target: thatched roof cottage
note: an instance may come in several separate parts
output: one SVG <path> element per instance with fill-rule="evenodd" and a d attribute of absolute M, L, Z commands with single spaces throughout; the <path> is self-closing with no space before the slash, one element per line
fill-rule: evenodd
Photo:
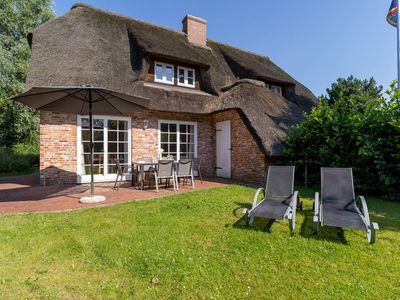
<path fill-rule="evenodd" d="M 188 15 L 183 19 L 183 32 L 176 31 L 98 9 L 85 4 L 75 4 L 68 13 L 36 28 L 28 37 L 31 50 L 30 65 L 25 88 L 37 86 L 74 86 L 90 84 L 126 94 L 138 95 L 151 99 L 145 112 L 130 113 L 125 116 L 95 116 L 95 168 L 97 181 L 113 180 L 115 176 L 114 158 L 118 158 L 127 165 L 141 157 L 157 157 L 159 149 L 163 149 L 163 156 L 171 155 L 176 159 L 201 157 L 203 173 L 242 180 L 262 181 L 266 167 L 283 153 L 282 139 L 292 125 L 301 121 L 303 112 L 309 111 L 316 101 L 315 96 L 304 86 L 266 57 L 211 40 L 206 37 L 206 20 Z M 46 176 L 47 183 L 84 182 L 88 180 L 87 117 L 42 111 L 40 128 L 41 138 L 41 163 L 42 179 Z"/>

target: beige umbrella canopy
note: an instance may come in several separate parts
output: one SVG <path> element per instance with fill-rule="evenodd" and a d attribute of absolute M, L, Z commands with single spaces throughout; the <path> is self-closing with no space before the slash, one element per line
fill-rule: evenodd
<path fill-rule="evenodd" d="M 40 87 L 34 87 L 22 94 L 12 98 L 14 100 L 36 109 L 41 110 L 66 113 L 84 115 L 89 115 L 90 129 L 91 185 L 91 196 L 82 198 L 80 202 L 91 203 L 105 200 L 104 196 L 94 196 L 94 189 L 93 160 L 93 129 L 92 114 L 119 115 L 125 115 L 129 113 L 145 110 L 149 103 L 148 99 L 141 97 L 123 94 L 102 88 L 89 85 L 81 86 Z"/>

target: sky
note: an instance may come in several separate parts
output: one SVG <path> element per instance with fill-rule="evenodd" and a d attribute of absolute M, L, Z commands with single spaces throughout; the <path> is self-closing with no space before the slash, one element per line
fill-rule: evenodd
<path fill-rule="evenodd" d="M 323 94 L 337 78 L 352 75 L 361 79 L 373 77 L 386 90 L 397 75 L 396 29 L 386 22 L 386 16 L 391 0 L 336 0 L 332 1 L 320 0 L 248 0 L 244 1 L 230 0 L 148 0 L 144 1 L 132 0 L 86 0 L 85 3 L 107 10 L 177 30 L 182 30 L 181 21 L 186 14 L 191 14 L 207 20 L 207 36 L 212 39 L 267 56 L 297 80 L 304 84 L 317 96 Z M 65 14 L 76 1 L 64 0 L 55 0 L 53 8 L 58 16 Z"/>

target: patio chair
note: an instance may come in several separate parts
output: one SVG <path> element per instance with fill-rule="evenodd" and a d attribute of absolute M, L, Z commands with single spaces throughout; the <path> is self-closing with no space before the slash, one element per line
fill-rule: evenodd
<path fill-rule="evenodd" d="M 294 182 L 295 166 L 269 166 L 266 185 L 266 188 L 259 188 L 254 195 L 252 207 L 249 211 L 245 210 L 243 211 L 248 213 L 249 225 L 252 225 L 255 217 L 260 217 L 268 219 L 280 219 L 282 220 L 289 219 L 289 229 L 293 232 L 295 228 L 296 209 L 298 204 L 300 206 L 298 190 L 294 192 Z M 263 198 L 257 205 L 257 201 L 261 192 L 263 193 Z"/>
<path fill-rule="evenodd" d="M 121 166 L 120 161 L 117 159 L 114 160 L 114 161 L 116 165 L 117 171 L 117 176 L 114 185 L 113 189 L 114 188 L 118 187 L 117 188 L 118 191 L 122 181 L 124 175 L 128 174 L 128 172 L 129 166 Z"/>
<path fill-rule="evenodd" d="M 168 180 L 172 178 L 174 192 L 175 190 L 176 192 L 176 183 L 174 167 L 174 161 L 172 160 L 159 160 L 157 165 L 155 169 L 150 169 L 150 177 L 154 177 L 157 192 L 159 191 L 158 186 L 158 181 L 162 179 L 166 179 L 166 185 L 168 184 Z"/>
<path fill-rule="evenodd" d="M 196 157 L 194 158 L 193 159 L 193 172 L 197 171 L 197 175 L 198 175 L 201 181 L 202 184 L 203 182 L 203 180 L 201 172 L 201 158 L 197 157 Z"/>
<path fill-rule="evenodd" d="M 192 189 L 196 188 L 195 187 L 194 182 L 193 167 L 192 169 L 193 164 L 193 160 L 179 160 L 179 161 L 176 165 L 176 173 L 175 178 L 176 176 L 177 189 L 179 189 L 179 186 L 178 179 L 181 178 L 183 179 L 183 183 L 187 182 L 188 177 L 189 178 L 191 179 Z"/>
<path fill-rule="evenodd" d="M 356 200 L 354 189 L 352 168 L 321 168 L 321 196 L 316 192 L 313 206 L 314 208 L 314 232 L 318 234 L 320 226 L 330 226 L 342 228 L 358 229 L 366 231 L 368 242 L 372 244 L 376 241 L 376 232 L 379 228 L 378 224 L 370 221 L 367 205 L 364 196 L 359 196 Z"/>

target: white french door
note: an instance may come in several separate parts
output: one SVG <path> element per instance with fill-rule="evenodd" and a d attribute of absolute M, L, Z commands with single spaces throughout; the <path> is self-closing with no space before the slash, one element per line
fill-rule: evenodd
<path fill-rule="evenodd" d="M 115 180 L 117 173 L 115 159 L 119 159 L 122 166 L 131 166 L 131 118 L 104 116 L 93 116 L 93 139 L 94 161 L 93 168 L 94 180 L 98 182 L 103 181 L 110 181 Z M 77 179 L 78 183 L 90 182 L 90 141 L 89 120 L 89 116 L 78 116 L 77 125 Z"/>

